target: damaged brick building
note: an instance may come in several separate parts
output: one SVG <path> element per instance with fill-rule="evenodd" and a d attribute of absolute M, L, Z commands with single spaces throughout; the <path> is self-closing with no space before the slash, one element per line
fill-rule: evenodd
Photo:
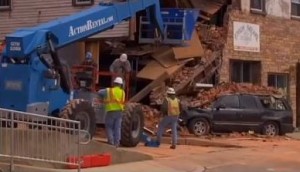
<path fill-rule="evenodd" d="M 300 33 L 300 20 L 300 1 L 294 0 L 236 0 L 232 2 L 232 7 L 228 14 L 228 28 L 227 41 L 223 53 L 223 62 L 221 70 L 221 81 L 243 82 L 276 87 L 282 90 L 291 103 L 294 113 L 294 125 L 300 127 L 300 67 L 299 63 L 300 55 L 300 51 L 299 47 L 300 43 L 299 37 Z"/>
<path fill-rule="evenodd" d="M 299 65 L 300 53 L 298 46 L 300 42 L 297 37 L 300 33 L 299 29 L 300 25 L 300 1 L 298 0 L 161 0 L 163 7 L 182 7 L 195 8 L 200 10 L 199 25 L 208 26 L 224 26 L 227 30 L 226 40 L 222 55 L 222 63 L 221 70 L 217 70 L 219 81 L 243 83 L 250 83 L 280 88 L 290 101 L 294 110 L 295 118 L 294 124 L 300 126 L 300 82 L 300 69 Z M 85 1 L 83 5 L 81 0 L 65 0 L 49 2 L 45 1 L 34 4 L 34 8 L 21 0 L 6 0 L 4 4 L 0 4 L 0 19 L 5 22 L 0 23 L 0 41 L 3 40 L 5 35 L 19 28 L 36 25 L 59 17 L 77 12 L 97 4 L 100 0 Z M 177 65 L 178 61 L 186 63 L 185 60 L 201 58 L 205 59 L 205 54 L 209 46 L 205 45 L 206 34 L 201 33 L 194 36 L 190 48 L 179 48 L 166 51 L 161 54 L 174 53 L 173 61 L 162 59 L 160 54 L 151 58 L 153 59 L 144 63 L 149 65 L 138 71 L 137 77 L 147 79 L 153 81 L 160 77 L 164 78 L 163 74 L 167 70 L 168 77 L 176 71 L 181 69 L 183 64 Z M 88 50 L 93 52 L 95 60 L 102 65 L 102 59 L 107 56 L 102 54 L 107 46 L 105 41 L 109 40 L 113 43 L 117 40 L 133 40 L 138 29 L 137 24 L 138 20 L 134 19 L 123 23 L 120 26 L 92 37 L 84 42 L 77 43 L 68 47 L 62 52 L 62 56 L 68 56 L 73 58 L 79 59 L 84 57 L 84 52 Z M 212 64 L 210 56 L 207 56 L 204 66 L 206 68 L 212 68 L 208 62 Z M 120 51 L 113 46 L 116 56 L 125 50 L 123 45 Z M 165 61 L 163 66 L 157 62 L 156 57 Z M 146 92 L 137 96 L 137 101 L 143 98 L 146 94 Z M 153 85 L 146 90 L 148 94 L 154 87 Z M 201 74 L 202 70 L 194 71 Z M 135 61 L 137 55 L 132 55 Z M 182 84 L 182 77 L 178 79 Z M 214 68 L 220 67 L 218 63 Z M 202 82 L 201 78 L 197 81 Z M 190 78 L 190 75 L 184 77 Z M 207 54 L 214 54 L 210 52 Z M 141 59 L 139 63 L 143 62 Z M 185 85 L 189 84 L 187 81 Z"/>

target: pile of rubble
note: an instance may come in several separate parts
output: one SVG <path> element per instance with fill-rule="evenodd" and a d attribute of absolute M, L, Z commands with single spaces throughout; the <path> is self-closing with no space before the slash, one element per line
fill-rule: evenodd
<path fill-rule="evenodd" d="M 145 121 L 145 127 L 154 132 L 156 132 L 157 128 L 156 127 L 158 124 L 161 116 L 162 116 L 159 110 L 156 109 L 146 105 L 143 105 L 143 109 L 142 107 L 144 113 Z"/>
<path fill-rule="evenodd" d="M 185 86 L 189 85 L 188 81 L 199 82 L 193 78 L 202 79 L 210 79 L 208 78 L 204 78 L 198 77 L 202 73 L 197 74 L 197 70 L 202 67 L 203 68 L 216 60 L 221 61 L 222 57 L 221 58 L 222 51 L 226 42 L 226 32 L 225 28 L 221 27 L 216 27 L 202 24 L 197 27 L 197 31 L 203 47 L 204 51 L 204 55 L 200 59 L 196 59 L 185 66 L 179 71 L 174 74 L 167 85 L 171 87 L 175 88 L 176 91 L 185 89 L 189 89 Z M 152 91 L 150 95 L 150 105 L 156 105 L 161 103 L 164 96 L 163 93 L 165 89 L 161 88 Z M 186 84 L 183 86 L 181 85 Z M 222 62 L 217 62 L 220 63 Z M 208 68 L 211 69 L 213 68 Z M 209 72 L 211 71 L 206 71 Z"/>
<path fill-rule="evenodd" d="M 192 97 L 183 97 L 183 99 L 186 99 L 185 102 L 188 102 L 188 106 L 191 107 L 202 108 L 206 108 L 211 105 L 211 103 L 215 101 L 218 97 L 225 94 L 238 93 L 256 94 L 259 95 L 278 95 L 281 93 L 276 89 L 271 87 L 261 86 L 251 84 L 247 84 L 243 83 L 244 84 L 232 83 L 221 83 L 221 84 L 207 91 L 201 91 L 196 94 L 196 96 Z"/>
<path fill-rule="evenodd" d="M 207 45 L 207 49 L 209 49 L 213 51 L 215 51 L 223 49 L 226 42 L 227 32 L 226 28 L 224 27 L 218 27 L 210 25 L 200 24 L 198 24 L 197 29 L 196 27 L 200 39 L 202 43 L 202 44 Z"/>
<path fill-rule="evenodd" d="M 280 95 L 281 93 L 276 89 L 271 87 L 261 86 L 251 84 L 227 83 L 222 83 L 208 90 L 201 90 L 194 94 L 193 95 L 195 96 L 180 96 L 181 101 L 184 102 L 185 105 L 189 107 L 202 108 L 206 108 L 210 106 L 218 97 L 225 94 L 238 93 L 243 93 L 261 95 Z M 145 116 L 145 126 L 151 130 L 156 132 L 156 126 L 158 123 L 161 116 L 159 110 L 152 108 L 149 106 L 143 105 L 143 109 Z"/>

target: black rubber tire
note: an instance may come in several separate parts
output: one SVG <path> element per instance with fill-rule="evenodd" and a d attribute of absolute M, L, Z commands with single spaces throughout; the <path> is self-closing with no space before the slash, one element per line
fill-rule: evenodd
<path fill-rule="evenodd" d="M 73 100 L 66 105 L 59 115 L 60 118 L 74 120 L 81 121 L 77 119 L 79 118 L 77 117 L 82 117 L 86 119 L 84 120 L 88 120 L 87 125 L 87 126 L 83 123 L 81 123 L 81 130 L 85 130 L 88 131 L 91 137 L 91 138 L 95 135 L 96 129 L 96 122 L 95 113 L 94 109 L 89 101 L 82 100 L 78 99 L 74 99 L 76 100 Z M 83 115 L 84 113 L 84 117 Z"/>
<path fill-rule="evenodd" d="M 187 126 L 190 133 L 195 135 L 196 136 L 202 136 L 206 135 L 210 133 L 210 123 L 204 118 L 196 118 L 192 119 L 189 123 L 188 121 L 188 126 Z M 199 131 L 195 128 L 198 127 L 195 125 L 200 125 L 198 124 L 203 125 L 202 128 L 203 126 L 203 131 Z"/>
<path fill-rule="evenodd" d="M 120 144 L 125 147 L 134 147 L 138 145 L 141 140 L 142 132 L 143 134 L 144 122 L 144 116 L 141 105 L 135 104 L 127 104 L 125 110 L 122 121 L 121 138 Z"/>
<path fill-rule="evenodd" d="M 268 121 L 264 123 L 262 127 L 262 134 L 268 136 L 273 137 L 279 135 L 280 131 L 279 127 L 277 123 L 273 121 Z M 271 130 L 273 131 L 270 131 Z"/>

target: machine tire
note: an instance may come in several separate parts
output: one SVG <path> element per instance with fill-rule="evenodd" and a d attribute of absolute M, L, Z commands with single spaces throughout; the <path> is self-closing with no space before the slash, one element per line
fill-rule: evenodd
<path fill-rule="evenodd" d="M 135 147 L 140 142 L 143 131 L 144 125 L 144 116 L 141 105 L 131 103 L 126 105 L 125 112 L 123 116 L 121 132 L 121 140 L 120 142 L 122 146 L 127 147 Z"/>
<path fill-rule="evenodd" d="M 91 138 L 95 135 L 96 129 L 96 121 L 94 108 L 92 106 L 90 102 L 84 100 L 77 99 L 70 101 L 64 108 L 60 114 L 60 118 L 73 120 L 80 121 L 81 123 L 81 129 L 84 130 L 88 131 L 91 137 Z M 84 120 L 88 120 L 86 121 L 82 121 L 82 119 Z M 80 117 L 81 119 L 81 120 L 79 119 Z"/>

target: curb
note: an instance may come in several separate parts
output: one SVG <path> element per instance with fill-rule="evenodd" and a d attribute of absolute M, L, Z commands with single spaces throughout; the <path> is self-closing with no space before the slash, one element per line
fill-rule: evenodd
<path fill-rule="evenodd" d="M 243 148 L 243 146 L 233 145 L 234 144 L 229 144 L 213 141 L 203 140 L 195 138 L 179 138 L 178 141 L 178 145 L 198 146 L 211 147 L 215 147 L 232 148 Z M 171 144 L 172 140 L 171 138 L 165 137 L 163 138 L 162 139 L 162 143 L 167 144 Z"/>
<path fill-rule="evenodd" d="M 294 132 L 296 133 L 292 133 L 286 134 L 287 137 L 292 139 L 299 140 L 300 140 L 300 132 Z"/>

